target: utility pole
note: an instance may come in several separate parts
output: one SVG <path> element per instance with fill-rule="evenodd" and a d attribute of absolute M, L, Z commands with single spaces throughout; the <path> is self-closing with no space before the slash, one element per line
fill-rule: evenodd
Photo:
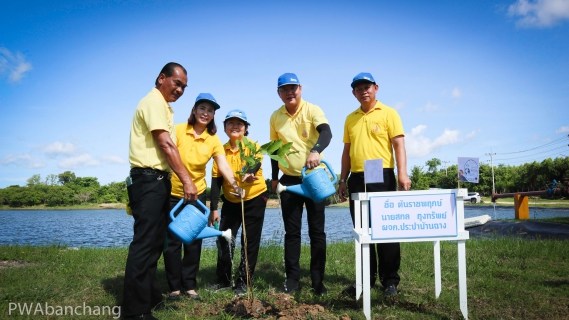
<path fill-rule="evenodd" d="M 443 164 L 444 162 L 445 170 L 445 176 L 448 176 L 448 173 L 447 166 L 446 164 L 451 162 L 449 161 L 442 161 Z"/>
<path fill-rule="evenodd" d="M 496 155 L 496 153 L 487 153 L 485 154 L 490 156 L 491 167 L 492 169 L 492 196 L 495 192 L 494 177 L 493 157 L 492 159 L 493 155 Z"/>

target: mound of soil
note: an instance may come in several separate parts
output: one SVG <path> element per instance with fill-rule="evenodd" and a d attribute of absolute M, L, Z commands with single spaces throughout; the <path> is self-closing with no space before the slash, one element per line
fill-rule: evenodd
<path fill-rule="evenodd" d="M 234 297 L 224 310 L 229 313 L 234 314 L 239 317 L 248 318 L 256 318 L 264 316 L 274 317 L 281 320 L 298 320 L 305 319 L 309 316 L 317 318 L 322 318 L 337 319 L 336 317 L 328 313 L 323 306 L 316 304 L 312 305 L 306 304 L 298 304 L 291 295 L 280 293 L 267 296 L 267 300 L 271 302 L 258 300 L 249 301 L 246 296 Z M 340 318 L 343 320 L 350 320 L 349 316 L 344 315 Z"/>

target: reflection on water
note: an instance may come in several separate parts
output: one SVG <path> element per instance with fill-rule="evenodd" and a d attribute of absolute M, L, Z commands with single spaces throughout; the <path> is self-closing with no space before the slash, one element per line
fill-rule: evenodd
<path fill-rule="evenodd" d="M 125 214 L 124 210 L 75 210 L 57 211 L 53 210 L 39 211 L 35 210 L 23 211 L 0 211 L 0 245 L 58 245 L 74 247 L 121 247 L 128 246 L 132 238 L 133 230 L 133 218 Z M 347 241 L 352 239 L 351 232 L 352 223 L 348 208 L 342 207 L 332 207 L 326 209 L 326 224 L 327 242 Z M 278 209 L 267 209 L 262 234 L 262 241 L 263 245 L 274 243 L 281 244 L 284 239 L 284 226 Z M 496 207 L 495 212 L 493 207 L 471 206 L 465 206 L 465 218 L 487 214 L 494 219 L 514 219 L 513 207 Z M 530 218 L 569 217 L 569 209 L 552 209 L 530 208 Z M 302 230 L 302 237 L 303 243 L 309 243 L 308 230 L 304 212 Z M 215 238 L 204 239 L 204 247 L 215 247 Z"/>

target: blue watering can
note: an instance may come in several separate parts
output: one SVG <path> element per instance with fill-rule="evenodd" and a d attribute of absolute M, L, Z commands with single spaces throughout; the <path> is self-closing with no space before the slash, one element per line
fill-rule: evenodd
<path fill-rule="evenodd" d="M 231 239 L 231 230 L 229 229 L 223 232 L 207 226 L 207 217 L 211 211 L 200 201 L 198 199 L 196 202 L 198 206 L 205 210 L 205 214 L 192 205 L 185 206 L 179 214 L 174 218 L 174 214 L 184 202 L 182 198 L 175 207 L 171 210 L 170 215 L 172 221 L 167 228 L 185 243 L 188 244 L 195 240 L 211 237 L 215 237 L 222 236 L 228 240 L 228 243 Z"/>
<path fill-rule="evenodd" d="M 308 174 L 305 174 L 306 170 L 306 166 L 302 169 L 302 185 L 284 186 L 279 183 L 277 186 L 277 193 L 281 193 L 283 191 L 288 191 L 311 199 L 316 203 L 323 201 L 336 192 L 335 185 L 337 181 L 337 177 L 330 165 L 326 161 L 322 160 L 320 161 L 326 165 L 333 178 L 332 182 L 330 179 L 324 168 L 317 168 Z"/>

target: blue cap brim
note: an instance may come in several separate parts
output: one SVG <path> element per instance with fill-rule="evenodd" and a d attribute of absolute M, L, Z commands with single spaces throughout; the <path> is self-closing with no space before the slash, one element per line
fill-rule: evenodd
<path fill-rule="evenodd" d="M 214 104 L 214 109 L 216 110 L 220 109 L 219 103 L 218 105 L 215 101 L 214 101 L 207 99 L 199 99 L 201 100 L 197 100 L 194 105 L 198 105 L 197 104 L 202 101 L 206 101 L 212 104 L 213 106 Z"/>
<path fill-rule="evenodd" d="M 351 87 L 354 88 L 355 88 L 355 86 L 359 84 L 364 82 L 371 83 L 375 84 L 375 82 L 365 79 L 359 79 L 357 80 L 356 80 L 351 83 Z"/>

